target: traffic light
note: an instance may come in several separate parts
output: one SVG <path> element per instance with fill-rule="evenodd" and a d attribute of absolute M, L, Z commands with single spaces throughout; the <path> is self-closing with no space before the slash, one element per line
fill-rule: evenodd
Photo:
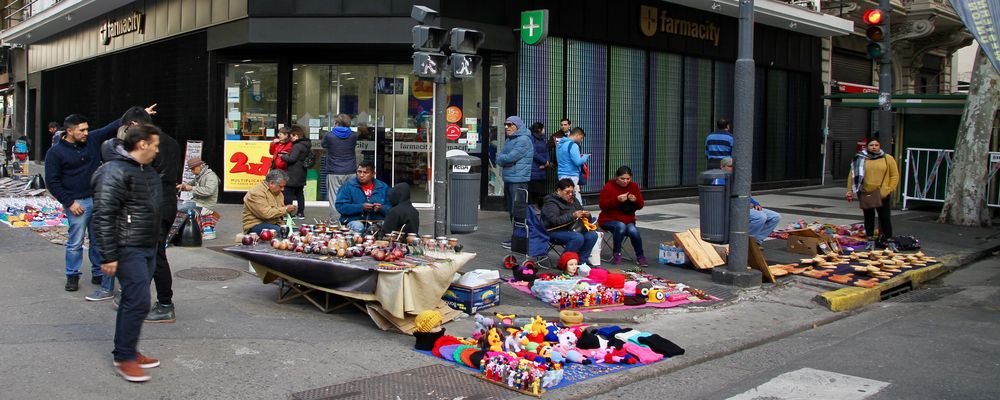
<path fill-rule="evenodd" d="M 447 43 L 448 35 L 448 31 L 442 28 L 423 25 L 417 25 L 412 28 L 412 47 L 414 50 L 431 52 L 439 52 L 444 48 Z"/>
<path fill-rule="evenodd" d="M 415 76 L 426 78 L 437 78 L 447 63 L 447 56 L 441 53 L 423 52 L 414 52 L 413 57 L 413 72 Z"/>
<path fill-rule="evenodd" d="M 455 78 L 462 79 L 472 78 L 479 67 L 482 57 L 475 55 L 485 39 L 485 35 L 481 32 L 475 30 L 462 28 L 452 28 L 449 35 L 450 49 L 452 53 L 450 57 L 451 67 L 451 73 Z"/>
<path fill-rule="evenodd" d="M 865 34 L 869 41 L 867 48 L 868 57 L 874 60 L 879 60 L 888 53 L 888 49 L 889 43 L 885 40 L 888 35 L 889 23 L 889 15 L 880 9 L 868 9 L 863 15 L 863 21 L 867 26 Z"/>

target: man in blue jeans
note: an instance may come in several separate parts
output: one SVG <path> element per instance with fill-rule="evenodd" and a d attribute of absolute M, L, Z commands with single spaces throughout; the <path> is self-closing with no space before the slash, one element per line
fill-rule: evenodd
<path fill-rule="evenodd" d="M 100 269 L 100 257 L 90 225 L 93 208 L 91 177 L 101 163 L 100 147 L 102 143 L 115 135 L 122 121 L 116 120 L 97 130 L 90 131 L 87 119 L 80 114 L 72 114 L 64 119 L 65 136 L 47 151 L 45 159 L 45 178 L 48 191 L 63 205 L 69 224 L 69 235 L 66 246 L 65 259 L 66 291 L 75 291 L 79 289 L 80 268 L 83 262 L 83 250 L 84 234 L 89 231 L 90 244 L 89 255 L 92 266 L 92 283 L 102 285 L 89 300 L 105 300 L 113 298 L 114 279 L 105 279 Z"/>
<path fill-rule="evenodd" d="M 527 191 L 531 177 L 531 168 L 534 152 L 530 133 L 519 116 L 509 116 L 504 123 L 506 136 L 506 140 L 496 160 L 498 165 L 503 168 L 502 173 L 504 184 L 505 205 L 510 215 L 512 221 L 524 221 L 527 203 Z M 511 245 L 509 240 L 501 243 L 502 247 L 509 249 Z M 523 197 L 517 194 L 521 191 L 525 191 Z"/>
<path fill-rule="evenodd" d="M 777 226 L 780 222 L 780 214 L 771 210 L 762 207 L 756 200 L 751 197 L 750 200 L 749 221 L 748 234 L 756 239 L 757 243 L 762 246 L 764 241 Z M 733 168 L 733 159 L 730 157 L 726 157 L 720 160 L 720 167 L 723 171 L 732 172 Z"/>
<path fill-rule="evenodd" d="M 129 382 L 143 382 L 151 379 L 144 369 L 159 367 L 160 361 L 141 354 L 137 349 L 143 321 L 150 309 L 150 285 L 157 261 L 157 245 L 160 239 L 162 187 L 159 174 L 150 166 L 158 151 L 160 129 L 152 124 L 129 126 L 122 142 L 116 145 L 114 156 L 96 171 L 93 178 L 94 194 L 94 223 L 96 243 L 101 250 L 101 269 L 109 277 L 117 276 L 122 289 L 121 302 L 117 312 L 114 341 L 113 362 L 116 371 Z"/>

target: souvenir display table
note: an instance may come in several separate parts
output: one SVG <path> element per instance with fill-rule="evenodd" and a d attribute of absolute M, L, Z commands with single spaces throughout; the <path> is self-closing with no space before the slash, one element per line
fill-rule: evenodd
<path fill-rule="evenodd" d="M 285 302 L 302 296 L 326 313 L 349 304 L 366 309 L 371 316 L 373 309 L 391 322 L 396 328 L 408 333 L 407 321 L 414 315 L 423 311 L 436 309 L 454 315 L 441 299 L 451 282 L 455 272 L 475 257 L 475 253 L 444 251 L 408 256 L 396 263 L 377 261 L 368 256 L 351 258 L 277 250 L 266 244 L 238 245 L 224 249 L 229 253 L 249 261 L 265 284 L 281 279 L 279 287 L 279 302 Z M 340 304 L 330 305 L 340 300 Z M 384 329 L 383 324 L 376 321 Z"/>

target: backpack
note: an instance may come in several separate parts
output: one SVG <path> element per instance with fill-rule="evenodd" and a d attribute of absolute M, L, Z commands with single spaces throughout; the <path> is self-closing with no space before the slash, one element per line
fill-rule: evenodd
<path fill-rule="evenodd" d="M 902 251 L 911 251 L 920 249 L 921 247 L 919 240 L 912 236 L 896 236 L 892 239 L 896 244 L 898 249 Z"/>
<path fill-rule="evenodd" d="M 311 151 L 308 151 L 305 157 L 302 162 L 303 166 L 308 169 L 313 167 L 314 166 L 316 162 L 315 153 L 310 150 Z"/>
<path fill-rule="evenodd" d="M 14 148 L 14 153 L 22 154 L 27 153 L 29 152 L 28 143 L 24 138 L 20 138 L 15 141 Z"/>

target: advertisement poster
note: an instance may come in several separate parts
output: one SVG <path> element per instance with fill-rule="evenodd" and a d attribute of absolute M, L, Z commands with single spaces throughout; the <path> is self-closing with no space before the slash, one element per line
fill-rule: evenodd
<path fill-rule="evenodd" d="M 247 191 L 262 181 L 269 170 L 271 163 L 271 158 L 269 152 L 269 141 L 226 140 L 225 145 L 225 158 L 223 178 L 223 191 Z"/>

